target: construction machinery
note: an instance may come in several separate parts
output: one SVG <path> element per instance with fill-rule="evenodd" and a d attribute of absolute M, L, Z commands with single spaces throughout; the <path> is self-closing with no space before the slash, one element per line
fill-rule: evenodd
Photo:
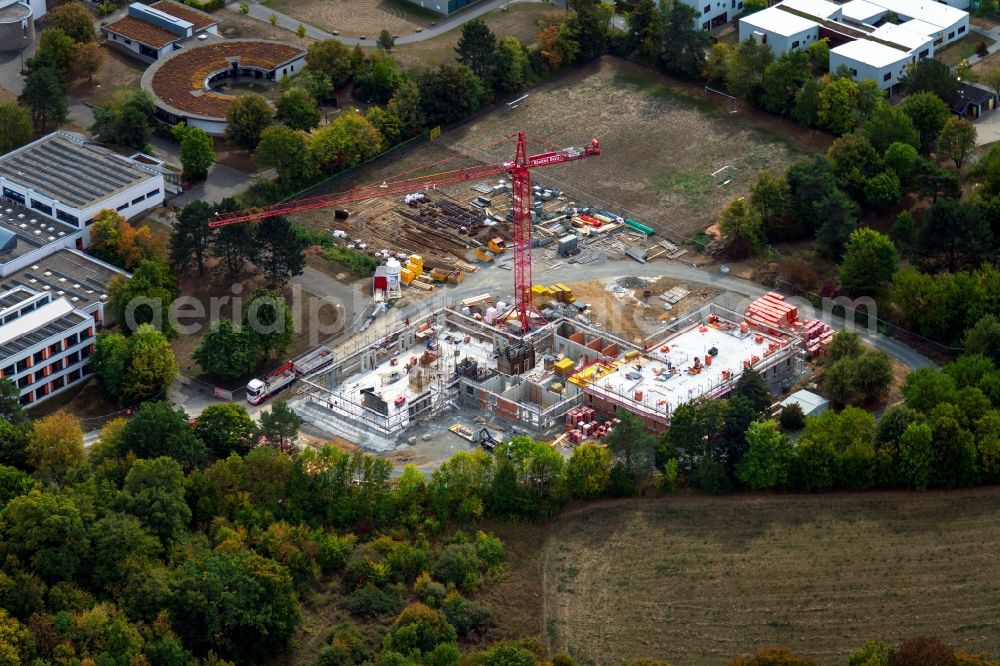
<path fill-rule="evenodd" d="M 287 388 L 298 378 L 306 376 L 331 364 L 334 359 L 332 350 L 324 346 L 316 349 L 293 361 L 289 361 L 275 370 L 259 378 L 251 380 L 246 387 L 247 402 L 252 405 L 258 405 L 271 396 Z"/>
<path fill-rule="evenodd" d="M 311 197 L 228 213 L 218 214 L 209 222 L 209 227 L 214 228 L 309 210 L 328 208 L 352 202 L 362 201 L 378 197 L 408 194 L 452 183 L 490 178 L 506 173 L 511 179 L 514 263 L 514 305 L 497 320 L 502 322 L 513 316 L 517 316 L 522 334 L 532 329 L 531 315 L 535 311 L 531 302 L 531 230 L 532 194 L 530 173 L 532 169 L 561 164 L 600 155 L 601 149 L 596 137 L 585 147 L 564 148 L 529 156 L 527 150 L 527 136 L 522 130 L 516 134 L 515 156 L 512 160 L 415 177 L 384 181 L 362 186 L 340 193 Z"/>

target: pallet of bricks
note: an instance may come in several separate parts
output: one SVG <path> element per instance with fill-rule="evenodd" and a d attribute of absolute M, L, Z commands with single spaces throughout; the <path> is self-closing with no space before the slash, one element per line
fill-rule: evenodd
<path fill-rule="evenodd" d="M 577 407 L 567 413 L 565 427 L 569 440 L 574 444 L 578 444 L 587 439 L 601 439 L 611 432 L 613 425 L 620 422 L 617 418 L 602 424 L 598 423 L 595 417 L 595 412 L 592 408 L 584 407 Z"/>
<path fill-rule="evenodd" d="M 747 316 L 766 325 L 768 331 L 776 334 L 779 330 L 799 326 L 797 308 L 785 301 L 784 296 L 773 292 L 768 292 L 762 297 L 752 302 L 747 310 Z"/>
<path fill-rule="evenodd" d="M 802 332 L 806 348 L 811 357 L 815 358 L 826 354 L 826 349 L 835 332 L 832 328 L 823 322 L 818 320 L 812 320 L 805 325 Z"/>

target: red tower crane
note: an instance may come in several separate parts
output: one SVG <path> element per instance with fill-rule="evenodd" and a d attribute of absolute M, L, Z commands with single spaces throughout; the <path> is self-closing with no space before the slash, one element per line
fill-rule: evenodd
<path fill-rule="evenodd" d="M 213 228 L 307 210 L 318 209 L 385 196 L 391 196 L 463 181 L 482 179 L 508 172 L 512 183 L 512 205 L 515 291 L 513 308 L 506 316 L 516 313 L 519 318 L 523 334 L 530 330 L 531 292 L 532 281 L 531 268 L 531 193 L 530 170 L 600 155 L 600 145 L 595 137 L 588 146 L 581 148 L 566 148 L 528 156 L 525 132 L 518 131 L 515 159 L 498 163 L 367 185 L 338 193 L 307 198 L 256 208 L 217 215 L 208 225 Z"/>

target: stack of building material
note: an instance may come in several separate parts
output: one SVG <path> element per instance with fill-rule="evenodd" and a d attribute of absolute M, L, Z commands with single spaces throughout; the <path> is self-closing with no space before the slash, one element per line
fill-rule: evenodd
<path fill-rule="evenodd" d="M 784 296 L 773 292 L 769 292 L 762 297 L 752 302 L 745 313 L 748 318 L 765 325 L 769 328 L 783 330 L 796 326 L 798 322 L 797 308 L 785 301 Z"/>
<path fill-rule="evenodd" d="M 805 324 L 802 331 L 805 346 L 810 355 L 815 358 L 821 355 L 825 355 L 827 345 L 832 338 L 835 332 L 832 328 L 823 322 L 818 320 L 812 320 Z"/>
<path fill-rule="evenodd" d="M 571 375 L 577 364 L 572 359 L 564 358 L 555 362 L 554 367 L 556 374 L 565 377 Z"/>

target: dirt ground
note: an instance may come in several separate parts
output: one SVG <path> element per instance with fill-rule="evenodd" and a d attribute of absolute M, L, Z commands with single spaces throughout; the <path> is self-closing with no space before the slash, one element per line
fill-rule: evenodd
<path fill-rule="evenodd" d="M 307 45 L 314 40 L 310 38 L 301 39 L 293 32 L 277 26 L 273 28 L 269 23 L 252 18 L 224 8 L 213 12 L 213 16 L 222 21 L 219 29 L 226 38 L 247 38 L 274 39 L 298 45 Z"/>
<path fill-rule="evenodd" d="M 73 98 L 78 99 L 92 106 L 101 106 L 110 100 L 118 89 L 124 88 L 129 89 L 138 88 L 141 77 L 146 68 L 145 64 L 124 54 L 116 49 L 103 46 L 105 56 L 101 69 L 95 74 L 92 80 L 81 79 L 74 82 L 69 88 L 68 95 Z"/>
<path fill-rule="evenodd" d="M 409 34 L 433 25 L 442 16 L 398 0 L 269 0 L 268 6 L 324 30 L 346 36 L 376 38 L 382 29 L 387 29 L 394 35 Z"/>
<path fill-rule="evenodd" d="M 510 35 L 515 36 L 524 46 L 535 45 L 540 28 L 558 21 L 563 14 L 562 10 L 544 3 L 511 4 L 506 11 L 496 9 L 485 14 L 481 18 L 494 33 L 498 39 Z M 392 54 L 401 67 L 405 69 L 419 66 L 432 67 L 442 64 L 455 62 L 455 48 L 461 33 L 461 28 L 456 28 L 433 39 L 406 45 L 401 45 L 392 50 Z"/>
<path fill-rule="evenodd" d="M 728 201 L 747 194 L 759 169 L 783 172 L 790 163 L 806 154 L 827 150 L 831 137 L 774 117 L 743 110 L 733 114 L 702 97 L 703 92 L 645 68 L 607 57 L 529 91 L 527 100 L 515 111 L 498 110 L 446 132 L 438 141 L 422 145 L 385 166 L 371 170 L 353 182 L 339 182 L 334 188 L 339 191 L 360 183 L 377 182 L 408 171 L 445 170 L 510 159 L 515 144 L 510 136 L 521 128 L 529 134 L 529 152 L 551 151 L 553 145 L 580 146 L 596 136 L 601 142 L 602 156 L 534 171 L 534 181 L 564 190 L 570 201 L 598 206 L 649 225 L 677 240 L 685 240 L 714 221 L 718 212 Z M 330 228 L 330 215 L 300 215 L 302 223 Z M 711 174 L 728 165 L 725 185 Z M 441 188 L 466 195 L 468 185 Z"/>
<path fill-rule="evenodd" d="M 679 664 L 723 664 L 737 654 L 782 644 L 827 664 L 844 664 L 848 652 L 874 637 L 894 644 L 920 634 L 938 635 L 951 646 L 973 652 L 1000 653 L 1000 638 L 995 610 L 1000 598 L 1000 487 L 953 492 L 796 495 L 743 495 L 719 498 L 690 495 L 590 505 L 564 516 L 553 527 L 543 549 L 543 581 L 523 579 L 516 582 L 527 589 L 543 588 L 545 631 L 552 650 L 566 650 L 582 664 L 617 663 L 639 657 L 651 657 Z M 537 617 L 536 608 L 524 608 L 527 617 Z"/>

